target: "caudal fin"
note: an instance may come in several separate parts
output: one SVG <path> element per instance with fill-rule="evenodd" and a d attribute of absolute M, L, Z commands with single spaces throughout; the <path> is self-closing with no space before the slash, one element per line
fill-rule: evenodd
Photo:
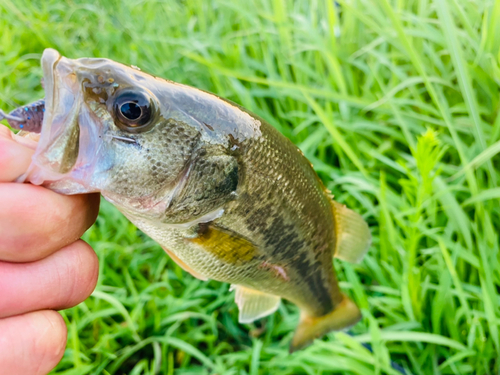
<path fill-rule="evenodd" d="M 331 331 L 338 330 L 342 330 L 350 327 L 357 323 L 362 317 L 359 309 L 353 301 L 344 295 L 341 303 L 330 313 L 320 317 L 312 317 L 302 313 L 299 324 L 295 332 L 290 348 L 290 353 L 305 347 L 310 344 L 313 340 L 322 336 Z"/>

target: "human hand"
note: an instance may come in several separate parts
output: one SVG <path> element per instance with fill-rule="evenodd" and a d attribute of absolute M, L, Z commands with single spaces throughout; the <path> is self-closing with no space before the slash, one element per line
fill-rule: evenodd
<path fill-rule="evenodd" d="M 8 128 L 0 124 L 0 373 L 14 375 L 32 375 L 47 374 L 61 359 L 65 351 L 67 330 L 63 319 L 56 311 L 74 306 L 86 299 L 95 288 L 98 274 L 98 260 L 92 248 L 79 238 L 94 222 L 98 212 L 99 194 L 63 196 L 42 187 L 29 184 L 12 183 L 15 179 L 24 173 L 29 165 L 35 144 L 31 141 L 14 135 Z"/>

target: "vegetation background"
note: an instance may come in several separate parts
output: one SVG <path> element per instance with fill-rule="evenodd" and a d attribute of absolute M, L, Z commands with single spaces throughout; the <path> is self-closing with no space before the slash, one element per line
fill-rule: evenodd
<path fill-rule="evenodd" d="M 237 309 L 227 284 L 199 281 L 183 271 L 151 240 L 141 233 L 110 205 L 104 202 L 97 223 L 84 235 L 99 255 L 101 268 L 98 288 L 86 302 L 62 313 L 70 331 L 66 354 L 54 374 L 66 375 L 89 374 L 250 374 L 399 374 L 396 364 L 413 374 L 500 374 L 500 282 L 499 249 L 500 209 L 499 166 L 500 138 L 499 93 L 500 1 L 478 0 L 275 0 L 169 0 L 161 1 L 109 0 L 100 2 L 73 0 L 0 0 L 0 108 L 9 109 L 44 96 L 40 83 L 39 57 L 44 48 L 52 46 L 68 57 L 106 57 L 137 66 L 156 75 L 208 90 L 235 101 L 266 119 L 301 148 L 336 199 L 363 214 L 371 226 L 374 240 L 368 255 L 359 266 L 335 261 L 342 288 L 362 307 L 364 319 L 348 333 L 333 333 L 306 349 L 289 356 L 287 348 L 299 315 L 295 306 L 284 302 L 277 313 L 252 325 L 237 324 Z"/>

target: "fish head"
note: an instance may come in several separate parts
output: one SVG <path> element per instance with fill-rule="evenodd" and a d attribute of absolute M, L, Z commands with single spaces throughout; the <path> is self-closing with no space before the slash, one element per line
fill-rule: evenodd
<path fill-rule="evenodd" d="M 94 58 L 68 59 L 52 49 L 46 49 L 42 57 L 42 66 L 46 93 L 45 110 L 40 140 L 31 165 L 23 180 L 45 186 L 64 194 L 74 194 L 100 192 L 109 200 L 123 210 L 152 217 L 161 215 L 187 172 L 190 159 L 201 138 L 200 123 L 187 116 L 183 116 L 184 110 L 189 112 L 190 104 L 178 104 L 180 85 L 155 77 L 139 70 L 108 59 Z"/>

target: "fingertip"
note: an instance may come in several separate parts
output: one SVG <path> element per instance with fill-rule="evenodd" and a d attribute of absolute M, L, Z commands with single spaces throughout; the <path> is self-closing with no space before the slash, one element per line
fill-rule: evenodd
<path fill-rule="evenodd" d="M 85 220 L 86 224 L 86 229 L 90 228 L 96 220 L 99 212 L 100 202 L 100 193 L 94 193 L 92 194 L 84 194 L 80 196 L 85 200 L 83 206 L 87 215 Z"/>
<path fill-rule="evenodd" d="M 63 319 L 57 312 L 49 310 L 38 311 L 2 319 L 0 319 L 0 354 L 0 366 L 2 373 L 9 374 L 19 374 L 44 375 L 51 371 L 59 362 L 64 354 L 67 337 L 67 330 Z"/>
<path fill-rule="evenodd" d="M 14 139 L 13 134 L 10 130 L 1 125 L 0 130 L 0 182 L 9 182 L 13 181 L 23 174 L 29 167 L 34 150 L 18 142 Z"/>
<path fill-rule="evenodd" d="M 12 131 L 6 126 L 2 124 L 0 124 L 0 137 L 10 137 L 12 133 Z"/>
<path fill-rule="evenodd" d="M 57 365 L 63 356 L 65 350 L 67 338 L 67 328 L 63 318 L 58 312 L 51 310 L 44 310 L 33 314 L 32 321 L 33 331 L 38 332 L 38 338 L 34 341 L 32 350 L 45 360 L 41 361 L 46 363 L 46 368 L 39 372 L 43 374 L 49 371 Z"/>
<path fill-rule="evenodd" d="M 0 260 L 12 262 L 30 262 L 42 259 L 79 239 L 83 234 L 95 221 L 98 214 L 100 198 L 98 194 L 93 194 L 66 196 L 58 194 L 43 187 L 29 184 L 22 184 L 0 183 L 0 222 L 7 224 L 0 226 Z"/>
<path fill-rule="evenodd" d="M 96 286 L 99 272 L 98 257 L 90 246 L 82 240 L 78 240 L 53 254 L 39 261 L 30 263 L 21 263 L 0 262 L 0 294 L 4 299 L 4 303 L 0 303 L 0 317 L 6 317 L 24 313 L 30 311 L 50 309 L 59 310 L 72 307 L 84 301 L 92 293 Z"/>
<path fill-rule="evenodd" d="M 89 244 L 82 240 L 79 240 L 65 249 L 66 254 L 61 254 L 67 266 L 63 267 L 66 271 L 61 273 L 61 280 L 65 285 L 55 286 L 56 290 L 60 290 L 58 299 L 62 302 L 54 304 L 54 308 L 60 310 L 73 307 L 82 302 L 90 296 L 94 290 L 97 283 L 99 272 L 99 263 L 97 255 Z"/>

